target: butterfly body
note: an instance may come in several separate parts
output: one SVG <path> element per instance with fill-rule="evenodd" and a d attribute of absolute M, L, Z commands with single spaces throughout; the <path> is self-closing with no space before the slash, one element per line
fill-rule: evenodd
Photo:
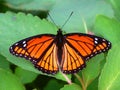
<path fill-rule="evenodd" d="M 16 56 L 25 58 L 30 60 L 34 65 L 37 68 L 44 73 L 50 74 L 54 74 L 58 72 L 58 71 L 62 71 L 64 73 L 69 74 L 76 73 L 81 70 L 86 66 L 85 61 L 98 54 L 104 52 L 108 51 L 111 47 L 111 43 L 103 38 L 93 35 L 86 34 L 80 33 L 74 33 L 64 34 L 63 36 L 62 30 L 59 29 L 56 35 L 50 34 L 42 34 L 30 37 L 17 42 L 11 46 L 9 50 L 10 52 L 11 53 Z"/>
<path fill-rule="evenodd" d="M 65 42 L 64 37 L 61 30 L 59 29 L 56 36 L 55 37 L 54 43 L 55 41 L 57 48 L 57 52 L 58 62 L 60 65 L 62 58 L 63 50 L 63 46 Z"/>

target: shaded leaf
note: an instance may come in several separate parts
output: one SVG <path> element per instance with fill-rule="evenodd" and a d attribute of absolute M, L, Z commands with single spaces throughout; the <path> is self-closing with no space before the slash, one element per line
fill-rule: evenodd
<path fill-rule="evenodd" d="M 96 79 L 92 81 L 90 85 L 88 86 L 87 90 L 98 90 L 98 76 Z"/>
<path fill-rule="evenodd" d="M 21 82 L 20 81 L 16 76 L 9 72 L 5 70 L 0 68 L 0 90 L 25 90 L 25 89 Z"/>
<path fill-rule="evenodd" d="M 8 62 L 4 56 L 0 55 L 0 68 L 1 68 L 11 71 L 10 68 L 10 63 Z"/>
<path fill-rule="evenodd" d="M 55 0 L 4 0 L 6 1 L 5 5 L 14 9 L 23 10 L 29 10 L 27 11 L 32 10 L 43 10 L 41 11 L 46 10 L 50 10 L 54 4 L 55 2 Z"/>
<path fill-rule="evenodd" d="M 59 90 L 63 85 L 63 83 L 61 83 L 58 81 L 54 79 L 52 79 L 48 82 L 47 83 L 46 87 L 44 87 L 44 90 Z"/>
<path fill-rule="evenodd" d="M 64 85 L 64 87 L 59 90 L 82 90 L 80 86 L 74 83 L 73 83 L 69 85 Z"/>
<path fill-rule="evenodd" d="M 15 75 L 18 76 L 23 84 L 31 83 L 34 79 L 35 81 L 35 77 L 36 78 L 38 74 L 35 73 L 27 70 L 25 70 L 21 68 L 17 67 L 15 70 Z"/>
<path fill-rule="evenodd" d="M 82 71 L 82 77 L 84 84 L 85 82 L 85 87 L 89 87 L 88 86 L 93 80 L 95 80 L 96 76 L 97 78 L 100 72 L 101 66 L 100 67 L 101 62 L 104 58 L 104 56 L 105 55 L 101 54 L 99 55 L 98 55 L 90 60 L 87 64 L 86 68 L 83 70 Z"/>

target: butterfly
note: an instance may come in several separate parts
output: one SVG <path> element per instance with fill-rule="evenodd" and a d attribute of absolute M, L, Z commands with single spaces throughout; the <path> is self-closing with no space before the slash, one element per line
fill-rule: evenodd
<path fill-rule="evenodd" d="M 9 50 L 13 55 L 20 57 L 22 57 L 31 61 L 34 65 L 37 68 L 44 73 L 51 74 L 55 74 L 59 71 L 60 71 L 66 74 L 71 74 L 76 73 L 81 70 L 86 66 L 86 61 L 93 57 L 94 56 L 100 53 L 108 51 L 111 47 L 111 43 L 107 40 L 103 38 L 94 35 L 79 33 L 73 33 L 63 34 L 61 29 L 58 29 L 57 33 L 56 35 L 52 34 L 42 34 L 30 37 L 27 38 L 17 42 L 10 47 Z"/>

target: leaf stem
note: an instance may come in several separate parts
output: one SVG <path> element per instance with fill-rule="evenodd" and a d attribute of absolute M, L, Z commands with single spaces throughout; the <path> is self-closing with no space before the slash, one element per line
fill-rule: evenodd
<path fill-rule="evenodd" d="M 86 90 L 86 88 L 83 80 L 79 75 L 75 73 L 76 74 L 74 74 L 77 79 L 78 79 L 82 86 L 82 89 L 85 90 Z"/>
<path fill-rule="evenodd" d="M 64 77 L 68 83 L 68 84 L 72 84 L 71 80 L 67 77 L 67 75 L 61 72 Z"/>

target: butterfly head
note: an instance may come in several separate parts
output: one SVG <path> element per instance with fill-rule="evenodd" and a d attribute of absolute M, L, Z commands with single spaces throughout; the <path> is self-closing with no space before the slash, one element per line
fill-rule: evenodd
<path fill-rule="evenodd" d="M 62 34 L 62 30 L 60 29 L 58 29 L 57 34 Z"/>

